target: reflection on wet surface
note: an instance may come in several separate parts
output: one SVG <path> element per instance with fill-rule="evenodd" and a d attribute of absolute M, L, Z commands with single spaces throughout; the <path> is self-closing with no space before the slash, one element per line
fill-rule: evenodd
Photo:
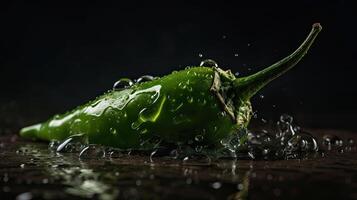
<path fill-rule="evenodd" d="M 107 199 L 264 199 L 357 199 L 357 167 L 356 144 L 345 145 L 344 148 L 328 149 L 323 150 L 304 159 L 298 159 L 275 161 L 259 161 L 226 159 L 212 160 L 177 160 L 167 157 L 151 157 L 147 155 L 132 154 L 104 155 L 98 156 L 98 151 L 79 158 L 78 153 L 58 153 L 49 149 L 47 143 L 25 141 L 14 135 L 0 136 L 0 185 L 1 199 L 73 199 L 84 198 Z M 354 135 L 353 133 L 341 133 L 339 138 L 347 144 Z M 328 142 L 334 139 L 320 134 L 317 138 L 319 143 Z"/>

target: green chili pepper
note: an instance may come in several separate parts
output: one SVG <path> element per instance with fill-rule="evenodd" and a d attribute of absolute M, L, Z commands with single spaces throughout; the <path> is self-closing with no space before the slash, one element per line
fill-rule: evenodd
<path fill-rule="evenodd" d="M 85 135 L 89 143 L 101 144 L 121 148 L 131 148 L 152 147 L 149 141 L 154 137 L 158 137 L 162 140 L 169 142 L 186 142 L 196 140 L 208 145 L 217 145 L 221 140 L 243 128 L 247 128 L 252 112 L 250 98 L 269 82 L 281 75 L 297 64 L 306 53 L 321 29 L 321 25 L 317 23 L 312 26 L 310 34 L 297 50 L 287 57 L 261 71 L 247 77 L 237 78 L 229 71 L 224 71 L 217 67 L 191 67 L 151 81 L 151 77 L 146 77 L 147 82 L 133 84 L 128 79 L 126 88 L 112 90 L 88 103 L 62 115 L 57 115 L 45 122 L 23 128 L 20 132 L 21 136 L 44 140 L 62 140 L 70 136 L 81 134 Z M 115 85 L 122 84 L 123 80 Z"/>

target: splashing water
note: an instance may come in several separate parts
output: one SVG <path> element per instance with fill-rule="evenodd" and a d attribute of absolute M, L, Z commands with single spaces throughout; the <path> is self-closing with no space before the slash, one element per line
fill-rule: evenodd
<path fill-rule="evenodd" d="M 242 129 L 229 137 L 220 141 L 222 147 L 214 148 L 203 144 L 204 136 L 198 135 L 191 141 L 186 144 L 179 143 L 179 144 L 166 143 L 157 138 L 153 140 L 142 142 L 150 142 L 155 141 L 156 144 L 154 150 L 130 149 L 119 149 L 93 144 L 84 144 L 79 141 L 86 141 L 80 138 L 84 135 L 78 135 L 72 136 L 62 142 L 52 141 L 49 145 L 49 149 L 59 152 L 79 153 L 79 159 L 98 159 L 106 157 L 113 159 L 119 158 L 133 154 L 144 155 L 149 157 L 150 162 L 154 162 L 155 157 L 165 157 L 175 160 L 182 160 L 182 164 L 187 165 L 209 165 L 212 159 L 228 158 L 235 159 L 272 160 L 295 159 L 301 159 L 308 158 L 312 155 L 325 155 L 322 149 L 333 150 L 337 150 L 340 152 L 351 150 L 355 144 L 353 139 L 348 139 L 344 144 L 343 140 L 336 136 L 330 135 L 325 135 L 322 139 L 321 143 L 325 148 L 321 148 L 316 138 L 293 123 L 293 117 L 283 114 L 276 123 L 276 127 L 268 131 L 264 129 L 252 131 L 247 129 Z"/>

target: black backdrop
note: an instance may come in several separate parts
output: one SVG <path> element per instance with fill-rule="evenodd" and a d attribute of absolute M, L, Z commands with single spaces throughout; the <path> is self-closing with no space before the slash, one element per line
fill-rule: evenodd
<path fill-rule="evenodd" d="M 233 2 L 219 1 L 212 3 L 205 1 L 153 3 L 125 3 L 121 1 L 110 2 L 106 1 L 73 3 L 27 3 L 27 1 L 14 1 L 2 2 L 0 9 L 1 30 L 0 81 L 1 85 L 0 106 L 0 130 L 4 132 L 45 119 L 56 113 L 65 111 L 89 100 L 111 88 L 113 83 L 121 77 L 135 78 L 145 74 L 160 76 L 190 65 L 198 65 L 202 59 L 210 58 L 216 60 L 220 67 L 245 75 L 257 71 L 285 56 L 295 49 L 306 36 L 314 22 L 321 22 L 323 30 L 309 53 L 297 67 L 284 76 L 273 82 L 260 93 L 264 98 L 255 97 L 252 102 L 260 117 L 274 120 L 282 113 L 288 113 L 294 116 L 303 127 L 355 129 L 354 122 L 357 109 L 356 100 L 357 89 L 355 85 L 356 53 L 356 16 L 352 1 L 316 1 L 302 0 L 296 1 Z"/>

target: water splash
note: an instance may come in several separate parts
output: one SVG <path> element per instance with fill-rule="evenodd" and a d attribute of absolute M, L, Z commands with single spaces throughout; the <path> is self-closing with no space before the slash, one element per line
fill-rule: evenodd
<path fill-rule="evenodd" d="M 294 124 L 292 116 L 282 114 L 276 124 L 276 126 L 269 129 L 269 131 L 264 129 L 256 130 L 241 129 L 228 137 L 220 140 L 220 147 L 209 146 L 204 144 L 205 139 L 204 134 L 198 134 L 191 140 L 186 143 L 167 143 L 157 136 L 143 140 L 141 149 L 132 150 L 111 148 L 93 144 L 85 144 L 81 143 L 83 135 L 74 135 L 62 142 L 54 141 L 50 143 L 49 149 L 59 152 L 74 152 L 79 153 L 79 158 L 84 159 L 89 159 L 93 158 L 98 159 L 106 157 L 113 159 L 118 159 L 133 154 L 147 155 L 150 163 L 155 161 L 154 157 L 165 157 L 176 160 L 181 159 L 183 165 L 209 165 L 211 160 L 223 158 L 237 159 L 270 160 L 297 159 L 302 159 L 318 153 L 323 154 L 324 149 L 331 150 L 339 150 L 339 152 L 350 151 L 355 148 L 355 142 L 352 138 L 345 141 L 336 136 L 330 135 L 326 135 L 322 138 L 320 143 L 313 135 Z M 149 150 L 145 147 L 149 144 L 155 144 L 150 146 L 155 148 Z M 324 148 L 319 144 L 322 144 Z"/>
<path fill-rule="evenodd" d="M 56 149 L 57 152 L 80 152 L 83 147 L 83 143 L 87 142 L 86 141 L 86 136 L 83 134 L 77 134 L 69 137 L 65 140 L 63 142 L 53 141 L 49 143 L 49 148 L 52 149 Z M 58 145 L 58 146 L 55 145 L 59 144 Z"/>
<path fill-rule="evenodd" d="M 79 154 L 79 158 L 83 159 L 96 158 L 101 158 L 105 157 L 106 153 L 105 154 L 105 149 L 99 145 L 89 145 L 85 147 L 84 147 Z"/>

